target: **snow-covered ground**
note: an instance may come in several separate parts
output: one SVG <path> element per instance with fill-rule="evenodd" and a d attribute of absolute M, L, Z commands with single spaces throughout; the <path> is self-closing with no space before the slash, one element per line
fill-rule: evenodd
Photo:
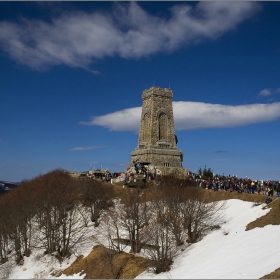
<path fill-rule="evenodd" d="M 269 225 L 263 228 L 256 228 L 245 232 L 246 225 L 257 218 L 266 214 L 270 209 L 262 210 L 262 206 L 253 206 L 254 203 L 233 199 L 227 201 L 227 206 L 224 212 L 225 223 L 217 230 L 211 232 L 199 242 L 188 247 L 177 256 L 170 271 L 156 275 L 151 272 L 145 272 L 138 276 L 139 279 L 149 279 L 153 278 L 162 279 L 213 279 L 211 278 L 220 279 L 254 279 L 259 278 L 273 271 L 280 266 L 279 260 L 280 248 L 280 226 L 275 226 Z M 62 275 L 56 277 L 49 274 L 54 270 L 62 270 L 67 267 L 76 259 L 75 255 L 61 264 L 53 257 L 43 255 L 42 251 L 34 251 L 29 258 L 25 258 L 23 266 L 16 266 L 10 262 L 0 266 L 3 278 L 6 269 L 6 277 L 16 279 L 53 278 L 72 278 L 76 279 L 85 277 L 78 274 L 71 276 Z M 95 241 L 89 237 L 84 243 L 80 245 L 79 250 L 76 255 L 80 254 L 87 255 L 95 244 Z M 94 228 L 89 228 L 88 236 L 94 234 Z"/>
<path fill-rule="evenodd" d="M 245 231 L 246 225 L 257 218 L 265 214 L 270 210 L 262 210 L 262 206 L 251 207 L 254 203 L 233 199 L 227 201 L 227 207 L 224 211 L 226 223 L 222 225 L 221 229 L 212 232 L 199 242 L 190 246 L 176 259 L 172 269 L 169 272 L 156 275 L 145 272 L 136 278 L 178 279 L 257 279 L 273 271 L 280 266 L 279 260 L 280 248 L 280 226 L 275 226 L 269 225 L 263 228 L 256 228 L 249 231 Z"/>

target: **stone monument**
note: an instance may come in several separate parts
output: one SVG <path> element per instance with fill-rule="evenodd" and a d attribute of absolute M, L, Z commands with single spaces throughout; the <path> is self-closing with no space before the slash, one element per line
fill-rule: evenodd
<path fill-rule="evenodd" d="M 161 88 L 153 85 L 151 88 L 143 91 L 142 96 L 142 110 L 138 140 L 138 144 L 135 150 L 131 154 L 131 165 L 134 161 L 145 162 L 149 162 L 162 172 L 163 175 L 171 174 L 178 175 L 185 175 L 188 173 L 187 169 L 182 167 L 183 154 L 176 146 L 177 142 L 177 138 L 175 134 L 172 102 L 173 94 L 172 90 L 168 88 Z"/>

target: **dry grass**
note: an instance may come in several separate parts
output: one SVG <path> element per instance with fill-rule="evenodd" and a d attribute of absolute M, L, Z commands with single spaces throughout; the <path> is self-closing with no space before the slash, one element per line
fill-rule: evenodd
<path fill-rule="evenodd" d="M 220 201 L 220 200 L 237 199 L 244 201 L 260 203 L 264 203 L 267 198 L 267 196 L 256 194 L 241 193 L 225 191 L 221 191 L 215 192 L 211 190 L 203 190 L 202 188 L 202 191 L 207 191 L 213 200 Z"/>
<path fill-rule="evenodd" d="M 279 225 L 280 223 L 280 214 L 279 216 L 280 210 L 280 199 L 276 198 L 273 198 L 273 202 L 266 207 L 272 209 L 265 215 L 248 224 L 246 228 L 246 230 L 250 230 L 257 227 L 263 227 L 270 224 L 273 225 Z"/>
<path fill-rule="evenodd" d="M 82 274 L 86 274 L 84 279 L 110 279 L 114 278 L 127 279 L 133 279 L 138 275 L 143 272 L 149 267 L 153 266 L 153 262 L 150 260 L 130 254 L 122 252 L 122 253 L 111 255 L 112 251 L 101 245 L 99 245 L 94 247 L 90 254 L 87 257 L 79 256 L 73 264 L 62 272 L 67 275 L 72 275 L 78 273 Z"/>
<path fill-rule="evenodd" d="M 271 273 L 266 275 L 259 279 L 280 279 L 280 268 L 277 269 Z"/>

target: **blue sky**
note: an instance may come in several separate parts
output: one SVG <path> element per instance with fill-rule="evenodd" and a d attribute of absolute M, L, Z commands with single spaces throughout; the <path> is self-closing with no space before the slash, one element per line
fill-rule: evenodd
<path fill-rule="evenodd" d="M 123 171 L 129 165 L 131 152 L 136 148 L 142 101 L 141 97 L 142 91 L 154 85 L 174 90 L 173 106 L 176 132 L 179 141 L 177 146 L 184 153 L 183 166 L 194 172 L 205 165 L 216 173 L 241 177 L 247 176 L 253 179 L 280 180 L 279 122 L 280 112 L 280 23 L 279 19 L 280 2 L 157 2 L 0 2 L 0 179 L 14 181 L 29 179 L 57 168 L 69 170 L 84 171 L 93 168 L 107 168 L 111 171 Z"/>

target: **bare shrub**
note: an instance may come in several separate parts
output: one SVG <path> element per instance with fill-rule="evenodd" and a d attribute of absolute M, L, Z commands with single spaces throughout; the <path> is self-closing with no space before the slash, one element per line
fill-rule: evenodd
<path fill-rule="evenodd" d="M 93 179 L 89 178 L 84 178 L 84 179 L 78 181 L 79 188 L 81 191 L 82 197 L 81 195 L 82 202 L 85 206 L 89 207 L 91 215 L 91 222 L 95 222 L 95 226 L 98 226 L 98 219 L 100 218 L 100 214 L 102 209 L 108 209 L 112 202 L 112 200 L 114 196 L 114 191 L 111 185 L 106 184 L 98 180 Z"/>
<path fill-rule="evenodd" d="M 104 233 L 107 240 L 107 245 L 110 250 L 114 252 L 122 252 L 127 246 L 128 245 L 123 242 L 122 241 L 123 237 L 122 239 L 121 217 L 119 213 L 119 211 L 121 207 L 118 202 L 117 204 L 116 202 L 115 207 L 109 209 L 103 214 L 101 219 L 100 222 L 100 227 L 98 231 L 96 231 L 95 238 L 97 242 L 102 244 L 103 243 Z M 99 240 L 98 236 L 101 236 L 100 240 Z"/>
<path fill-rule="evenodd" d="M 144 231 L 145 228 L 149 223 L 151 216 L 151 212 L 147 203 L 146 199 L 145 192 L 140 195 L 136 192 L 128 190 L 127 194 L 123 200 L 122 199 L 123 205 L 118 211 L 120 216 L 120 224 L 122 228 L 126 231 L 129 237 L 131 249 L 131 253 L 136 253 L 140 252 L 141 248 L 141 243 L 145 242 L 145 238 Z"/>
<path fill-rule="evenodd" d="M 194 243 L 198 241 L 210 230 L 222 223 L 222 211 L 225 207 L 225 202 L 212 201 L 211 197 L 207 193 L 195 188 L 191 188 L 188 193 L 188 197 L 182 205 L 183 209 L 184 221 L 184 228 L 187 233 L 189 243 Z"/>
<path fill-rule="evenodd" d="M 61 170 L 56 170 L 35 179 L 39 190 L 37 197 L 37 209 L 36 222 L 38 226 L 37 236 L 38 246 L 45 249 L 45 254 L 56 253 L 54 254 L 60 261 L 65 257 L 70 255 L 72 247 L 79 242 L 83 237 L 83 232 L 85 227 L 85 223 L 81 223 L 81 212 L 83 207 L 77 199 L 79 198 L 79 192 L 76 180 L 71 177 L 68 173 Z"/>
<path fill-rule="evenodd" d="M 185 209 L 181 206 L 185 203 L 186 195 L 187 188 L 181 186 L 177 187 L 171 185 L 163 188 L 161 190 L 158 194 L 156 200 L 159 200 L 164 206 L 167 209 L 165 215 L 170 224 L 170 229 L 176 241 L 176 245 L 179 246 L 183 244 L 184 242 L 185 233 L 183 225 L 184 223 L 184 215 L 183 210 Z"/>
<path fill-rule="evenodd" d="M 168 217 L 168 208 L 163 200 L 152 201 L 154 215 L 149 226 L 145 230 L 145 234 L 148 238 L 149 246 L 146 246 L 147 252 L 150 257 L 155 263 L 154 272 L 157 274 L 168 270 L 178 252 L 178 248 L 176 244 L 176 240 L 172 232 L 172 225 Z"/>
<path fill-rule="evenodd" d="M 150 202 L 152 206 L 153 217 L 150 221 L 150 225 L 145 230 L 145 234 L 149 237 L 148 241 L 151 247 L 147 247 L 147 251 L 152 260 L 156 261 L 155 273 L 159 273 L 168 270 L 174 258 L 180 251 L 178 247 L 184 243 L 184 238 L 187 238 L 187 243 L 194 243 L 200 240 L 208 231 L 220 228 L 220 223 L 222 223 L 222 211 L 225 207 L 225 203 L 214 201 L 206 192 L 195 187 L 189 187 L 175 186 L 169 176 L 168 181 L 158 187 L 156 191 L 150 197 Z"/>
<path fill-rule="evenodd" d="M 11 272 L 12 268 L 12 264 L 11 262 L 7 262 L 1 265 L 0 266 L 0 279 L 9 279 Z"/>

